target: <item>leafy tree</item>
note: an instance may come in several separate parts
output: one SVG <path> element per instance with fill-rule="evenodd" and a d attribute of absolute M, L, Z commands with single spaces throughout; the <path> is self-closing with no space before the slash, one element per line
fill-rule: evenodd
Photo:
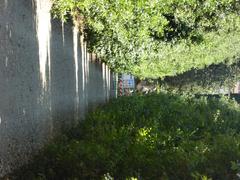
<path fill-rule="evenodd" d="M 162 78 L 166 76 L 173 76 L 180 74 L 193 68 L 200 69 L 210 65 L 226 62 L 230 64 L 234 63 L 239 55 L 240 41 L 240 15 L 239 17 L 240 4 L 239 0 L 150 0 L 57 0 L 53 0 L 53 11 L 54 15 L 64 20 L 70 17 L 77 21 L 83 30 L 88 42 L 88 49 L 95 53 L 112 68 L 116 70 L 130 72 L 139 77 Z"/>

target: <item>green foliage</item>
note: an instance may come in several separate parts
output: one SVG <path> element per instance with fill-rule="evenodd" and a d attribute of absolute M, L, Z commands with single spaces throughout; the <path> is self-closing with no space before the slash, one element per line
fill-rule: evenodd
<path fill-rule="evenodd" d="M 201 69 L 212 64 L 216 64 L 227 61 L 233 63 L 239 55 L 240 41 L 240 19 L 239 15 L 240 5 L 239 0 L 150 0 L 58 0 L 53 0 L 53 11 L 54 15 L 63 19 L 73 17 L 76 21 L 80 21 L 88 42 L 89 49 L 97 54 L 102 60 L 107 62 L 110 67 L 120 71 L 128 71 L 139 77 L 146 77 L 153 78 L 178 75 L 193 68 Z M 84 23 L 81 22 L 84 18 Z"/>
<path fill-rule="evenodd" d="M 44 151 L 36 157 L 34 162 L 19 171 L 18 179 L 99 179 L 103 178 L 108 179 L 149 179 L 167 179 L 171 180 L 194 179 L 198 180 L 203 179 L 230 180 L 237 179 L 236 175 L 239 171 L 240 149 L 240 110 L 239 105 L 235 102 L 225 98 L 219 99 L 209 99 L 184 96 L 180 96 L 172 94 L 154 94 L 146 96 L 139 96 L 125 97 L 115 100 L 91 113 L 86 120 L 80 123 L 79 126 L 69 132 L 46 147 Z"/>
<path fill-rule="evenodd" d="M 200 93 L 200 94 L 205 93 L 211 94 L 212 93 L 218 93 L 220 89 L 224 89 L 226 90 L 235 88 L 236 83 L 239 81 L 240 77 L 240 63 L 239 61 L 230 65 L 223 63 L 222 63 L 215 65 L 210 65 L 209 67 L 202 69 L 199 70 L 193 69 L 182 74 L 174 77 L 166 77 L 162 80 L 158 81 L 159 85 L 160 84 L 162 89 L 166 89 L 172 91 L 172 90 L 176 90 L 181 92 L 185 92 Z"/>

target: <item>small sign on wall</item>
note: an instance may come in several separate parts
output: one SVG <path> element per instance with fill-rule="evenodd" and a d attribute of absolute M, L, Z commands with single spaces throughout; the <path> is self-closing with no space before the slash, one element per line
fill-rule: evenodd
<path fill-rule="evenodd" d="M 127 74 L 121 74 L 123 75 L 119 76 L 118 81 L 118 96 L 127 96 L 131 95 L 131 94 L 135 88 L 135 81 L 134 76 Z"/>
<path fill-rule="evenodd" d="M 135 81 L 133 76 L 132 75 L 124 74 L 122 76 L 123 86 L 124 88 L 133 89 L 135 88 Z"/>

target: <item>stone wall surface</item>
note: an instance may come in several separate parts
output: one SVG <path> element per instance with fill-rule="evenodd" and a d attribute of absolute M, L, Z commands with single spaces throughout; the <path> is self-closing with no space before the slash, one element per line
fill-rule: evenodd
<path fill-rule="evenodd" d="M 43 144 L 60 131 L 62 127 L 73 126 L 81 117 L 82 119 L 87 111 L 98 104 L 106 102 L 109 99 L 111 90 L 111 75 L 110 71 L 106 65 L 99 62 L 94 62 L 91 54 L 87 53 L 86 45 L 77 28 L 70 24 L 63 24 L 56 19 L 52 19 L 50 14 L 51 4 L 50 0 L 0 0 L 0 178 L 28 160 L 32 154 L 41 148 Z"/>

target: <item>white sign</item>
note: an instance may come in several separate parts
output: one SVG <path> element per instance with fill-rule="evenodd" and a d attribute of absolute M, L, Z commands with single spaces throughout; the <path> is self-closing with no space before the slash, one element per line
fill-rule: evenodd
<path fill-rule="evenodd" d="M 135 83 L 134 76 L 126 74 L 123 74 L 122 77 L 123 84 L 123 88 L 135 88 Z"/>

